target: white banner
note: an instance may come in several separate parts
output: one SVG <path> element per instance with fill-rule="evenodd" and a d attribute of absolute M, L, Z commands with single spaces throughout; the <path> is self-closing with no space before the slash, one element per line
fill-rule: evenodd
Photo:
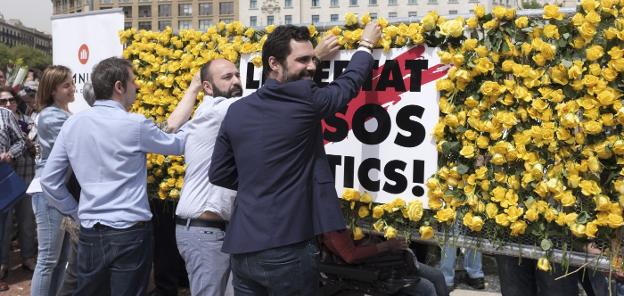
<path fill-rule="evenodd" d="M 377 202 L 388 202 L 399 196 L 406 200 L 421 199 L 427 205 L 425 181 L 437 170 L 437 152 L 433 135 L 434 127 L 438 120 L 438 93 L 435 88 L 435 80 L 446 76 L 446 69 L 441 65 L 435 48 L 419 46 L 410 48 L 393 49 L 385 53 L 381 50 L 375 50 L 373 54 L 377 64 L 357 97 L 352 100 L 346 108 L 327 118 L 323 121 L 324 131 L 325 147 L 331 167 L 334 172 L 337 190 L 340 194 L 345 187 L 354 188 L 371 193 Z M 317 70 L 315 79 L 318 83 L 327 84 L 340 74 L 347 65 L 355 51 L 340 51 L 335 60 L 323 62 Z M 246 96 L 256 90 L 261 85 L 261 68 L 256 68 L 249 62 L 252 56 L 244 55 L 241 59 L 241 77 Z"/>
<path fill-rule="evenodd" d="M 52 18 L 53 58 L 53 64 L 68 66 L 74 74 L 74 82 L 76 86 L 75 101 L 69 104 L 70 110 L 75 113 L 83 110 L 89 107 L 82 95 L 83 86 L 85 82 L 89 82 L 93 66 L 102 60 L 114 56 L 121 56 L 123 48 L 117 33 L 124 29 L 124 15 L 122 9 L 112 9 L 61 16 Z"/>

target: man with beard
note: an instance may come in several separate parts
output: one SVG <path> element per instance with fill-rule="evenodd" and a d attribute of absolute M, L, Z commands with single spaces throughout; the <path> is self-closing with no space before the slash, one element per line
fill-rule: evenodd
<path fill-rule="evenodd" d="M 223 247 L 223 252 L 230 253 L 234 278 L 233 282 L 236 295 L 316 295 L 318 291 L 318 250 L 315 244 L 313 189 L 327 182 L 334 182 L 328 164 L 322 172 L 316 168 L 316 160 L 322 157 L 318 148 L 319 134 L 319 123 L 321 119 L 336 112 L 355 97 L 372 67 L 371 47 L 379 40 L 381 33 L 378 25 L 369 23 L 363 31 L 359 48 L 342 74 L 326 87 L 318 88 L 312 79 L 316 69 L 315 57 L 307 27 L 279 26 L 269 35 L 262 49 L 263 70 L 266 83 L 254 93 L 231 105 L 224 119 L 216 141 L 209 176 L 213 184 L 238 191 Z"/>
<path fill-rule="evenodd" d="M 221 122 L 231 104 L 239 99 L 242 94 L 242 89 L 239 72 L 233 63 L 224 59 L 217 59 L 204 64 L 194 79 L 185 97 L 172 113 L 168 120 L 168 130 L 174 130 L 187 120 L 193 109 L 197 93 L 203 89 L 205 95 L 194 116 L 183 128 L 189 133 L 185 147 L 186 172 L 179 202 L 176 209 L 176 235 L 177 247 L 186 265 L 192 295 L 224 295 L 230 271 L 229 255 L 221 252 L 222 241 L 225 234 L 225 228 L 230 217 L 231 208 L 236 192 L 232 190 L 210 184 L 208 174 L 214 145 Z"/>

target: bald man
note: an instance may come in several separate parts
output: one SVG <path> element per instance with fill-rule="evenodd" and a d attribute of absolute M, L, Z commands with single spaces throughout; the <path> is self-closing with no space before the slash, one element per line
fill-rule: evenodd
<path fill-rule="evenodd" d="M 216 59 L 204 65 L 194 78 L 185 96 L 168 119 L 168 130 L 175 130 L 187 119 L 192 111 L 197 94 L 202 88 L 206 95 L 190 121 L 184 125 L 189 134 L 185 148 L 186 173 L 180 199 L 176 209 L 176 238 L 178 249 L 184 260 L 188 274 L 192 295 L 224 295 L 230 272 L 229 255 L 221 252 L 221 248 L 226 226 L 231 214 L 232 203 L 237 192 L 216 186 L 209 182 L 208 174 L 215 141 L 222 121 L 230 105 L 241 97 L 242 91 L 239 71 L 233 63 L 224 59 Z"/>

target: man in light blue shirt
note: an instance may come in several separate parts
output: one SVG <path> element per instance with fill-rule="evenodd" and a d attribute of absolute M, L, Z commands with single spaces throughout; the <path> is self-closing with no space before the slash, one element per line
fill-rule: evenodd
<path fill-rule="evenodd" d="M 42 188 L 51 203 L 63 213 L 80 221 L 81 226 L 78 247 L 78 287 L 74 295 L 90 295 L 110 284 L 111 295 L 142 295 L 146 293 L 153 252 L 152 226 L 150 221 L 152 217 L 146 193 L 146 153 L 171 154 L 179 155 L 184 152 L 186 134 L 183 130 L 175 134 L 164 133 L 151 121 L 140 115 L 127 112 L 135 100 L 137 87 L 131 63 L 126 60 L 113 57 L 102 61 L 94 68 L 91 78 L 97 100 L 92 108 L 71 117 L 63 126 L 45 167 L 41 181 Z M 65 185 L 66 174 L 71 166 L 82 189 L 79 204 L 71 195 Z"/>

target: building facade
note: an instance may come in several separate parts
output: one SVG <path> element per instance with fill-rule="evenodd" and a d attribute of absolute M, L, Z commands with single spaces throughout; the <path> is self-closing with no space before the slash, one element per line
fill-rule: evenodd
<path fill-rule="evenodd" d="M 125 15 L 125 27 L 158 31 L 162 31 L 169 25 L 175 32 L 182 29 L 192 29 L 204 31 L 212 25 L 222 21 L 228 23 L 238 19 L 238 0 L 92 0 L 93 4 L 93 10 L 98 10 L 114 8 L 122 8 Z M 54 8 L 54 14 L 64 14 L 80 12 L 89 10 L 89 0 L 52 0 Z"/>
<path fill-rule="evenodd" d="M 417 19 L 423 17 L 427 12 L 435 10 L 441 15 L 449 16 L 458 15 L 466 15 L 472 13 L 473 7 L 477 4 L 484 5 L 488 11 L 492 5 L 492 0 L 240 0 L 240 19 L 243 24 L 250 26 L 264 26 L 272 24 L 278 25 L 283 24 L 307 24 L 324 25 L 344 21 L 344 16 L 348 11 L 361 16 L 368 11 L 372 18 L 384 17 L 390 21 L 397 20 Z"/>
<path fill-rule="evenodd" d="M 35 48 L 43 51 L 48 54 L 51 54 L 52 50 L 52 41 L 50 35 L 29 27 L 24 26 L 19 20 L 5 20 L 3 16 L 0 13 L 0 43 L 6 44 L 7 46 L 12 47 L 18 45 L 23 45 Z"/>

